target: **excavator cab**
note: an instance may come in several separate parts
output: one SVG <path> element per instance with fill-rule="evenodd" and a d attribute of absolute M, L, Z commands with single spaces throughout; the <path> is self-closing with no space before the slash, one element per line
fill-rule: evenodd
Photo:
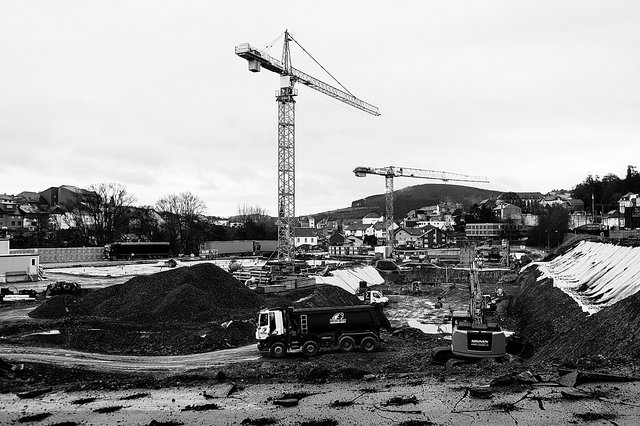
<path fill-rule="evenodd" d="M 490 295 L 481 294 L 477 271 L 477 264 L 473 262 L 470 269 L 470 306 L 468 311 L 461 311 L 465 314 L 455 312 L 451 313 L 452 327 L 452 339 L 451 350 L 454 356 L 476 358 L 498 358 L 506 355 L 506 333 L 499 327 L 497 307 Z"/>

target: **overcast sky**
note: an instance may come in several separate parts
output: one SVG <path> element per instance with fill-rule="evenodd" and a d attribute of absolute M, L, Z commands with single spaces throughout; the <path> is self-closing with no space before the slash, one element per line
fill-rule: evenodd
<path fill-rule="evenodd" d="M 301 85 L 296 105 L 296 215 L 347 207 L 353 200 L 385 191 L 382 176 L 354 177 L 355 166 L 404 166 L 488 177 L 491 183 L 470 185 L 500 191 L 546 191 L 571 188 L 590 174 L 602 176 L 611 172 L 623 178 L 628 164 L 640 165 L 640 1 L 325 1 L 57 1 L 0 0 L 0 194 L 43 190 L 51 186 L 118 182 L 136 196 L 138 205 L 153 205 L 162 196 L 189 191 L 205 201 L 210 215 L 234 215 L 239 205 L 259 206 L 277 215 L 277 105 L 274 97 L 280 78 L 272 72 L 251 73 L 233 48 L 244 41 L 263 49 L 286 30 L 354 95 L 381 108 L 381 117 L 371 116 Z M 333 85 L 330 77 L 293 44 L 293 66 Z M 397 178 L 396 188 L 439 181 Z M 281 39 L 268 51 L 273 57 L 281 57 Z"/>

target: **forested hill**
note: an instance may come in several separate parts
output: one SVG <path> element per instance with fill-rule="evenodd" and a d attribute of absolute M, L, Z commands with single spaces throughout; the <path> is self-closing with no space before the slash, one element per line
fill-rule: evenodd
<path fill-rule="evenodd" d="M 407 187 L 394 192 L 394 218 L 404 217 L 410 210 L 426 206 L 434 205 L 442 201 L 454 203 L 460 203 L 467 212 L 471 206 L 483 200 L 500 195 L 503 192 L 483 189 L 460 185 L 444 184 L 424 184 Z M 351 207 L 312 215 L 318 220 L 325 218 L 335 219 L 360 218 L 372 211 L 383 215 L 385 208 L 385 194 L 377 194 L 353 202 Z"/>

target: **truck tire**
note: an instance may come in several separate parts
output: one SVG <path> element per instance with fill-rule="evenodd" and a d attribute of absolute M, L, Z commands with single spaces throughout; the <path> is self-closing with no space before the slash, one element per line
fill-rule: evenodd
<path fill-rule="evenodd" d="M 310 340 L 305 342 L 302 346 L 302 351 L 305 356 L 310 357 L 316 355 L 319 351 L 320 348 L 318 343 L 312 340 Z"/>
<path fill-rule="evenodd" d="M 350 352 L 354 349 L 355 345 L 355 340 L 350 336 L 343 336 L 338 340 L 338 345 L 341 351 L 344 352 Z"/>
<path fill-rule="evenodd" d="M 286 346 L 281 342 L 277 342 L 273 344 L 272 344 L 269 350 L 271 358 L 281 358 L 285 356 L 287 351 Z"/>
<path fill-rule="evenodd" d="M 363 338 L 360 344 L 361 347 L 364 352 L 370 353 L 376 350 L 376 341 L 373 337 L 369 336 Z"/>

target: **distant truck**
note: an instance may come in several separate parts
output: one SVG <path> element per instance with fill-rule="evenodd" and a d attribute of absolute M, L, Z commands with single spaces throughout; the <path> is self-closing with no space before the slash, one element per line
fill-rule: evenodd
<path fill-rule="evenodd" d="M 308 357 L 316 355 L 322 347 L 336 347 L 345 352 L 349 352 L 358 346 L 365 352 L 373 352 L 380 341 L 380 328 L 390 329 L 390 323 L 379 306 L 365 305 L 353 306 L 326 307 L 316 308 L 283 308 L 263 309 L 258 314 L 258 321 L 256 333 L 258 351 L 267 352 L 274 358 L 281 358 L 290 350 L 301 349 L 303 354 Z"/>
<path fill-rule="evenodd" d="M 370 305 L 375 305 L 379 304 L 385 306 L 389 304 L 389 298 L 383 295 L 381 291 L 375 290 L 366 290 L 365 292 L 358 295 L 358 298 L 365 303 L 372 304 Z"/>
<path fill-rule="evenodd" d="M 206 241 L 200 245 L 200 255 L 207 257 L 213 257 L 231 255 L 259 255 L 264 253 L 269 254 L 277 250 L 277 240 L 232 240 L 228 241 Z"/>
<path fill-rule="evenodd" d="M 112 260 L 126 259 L 163 258 L 169 257 L 170 253 L 169 242 L 116 242 L 105 245 L 104 252 L 104 258 Z"/>
<path fill-rule="evenodd" d="M 388 305 L 389 301 L 388 297 L 384 296 L 381 291 L 377 290 L 369 290 L 367 281 L 360 281 L 358 290 L 356 295 L 362 302 L 373 305 L 382 305 L 384 306 Z"/>

